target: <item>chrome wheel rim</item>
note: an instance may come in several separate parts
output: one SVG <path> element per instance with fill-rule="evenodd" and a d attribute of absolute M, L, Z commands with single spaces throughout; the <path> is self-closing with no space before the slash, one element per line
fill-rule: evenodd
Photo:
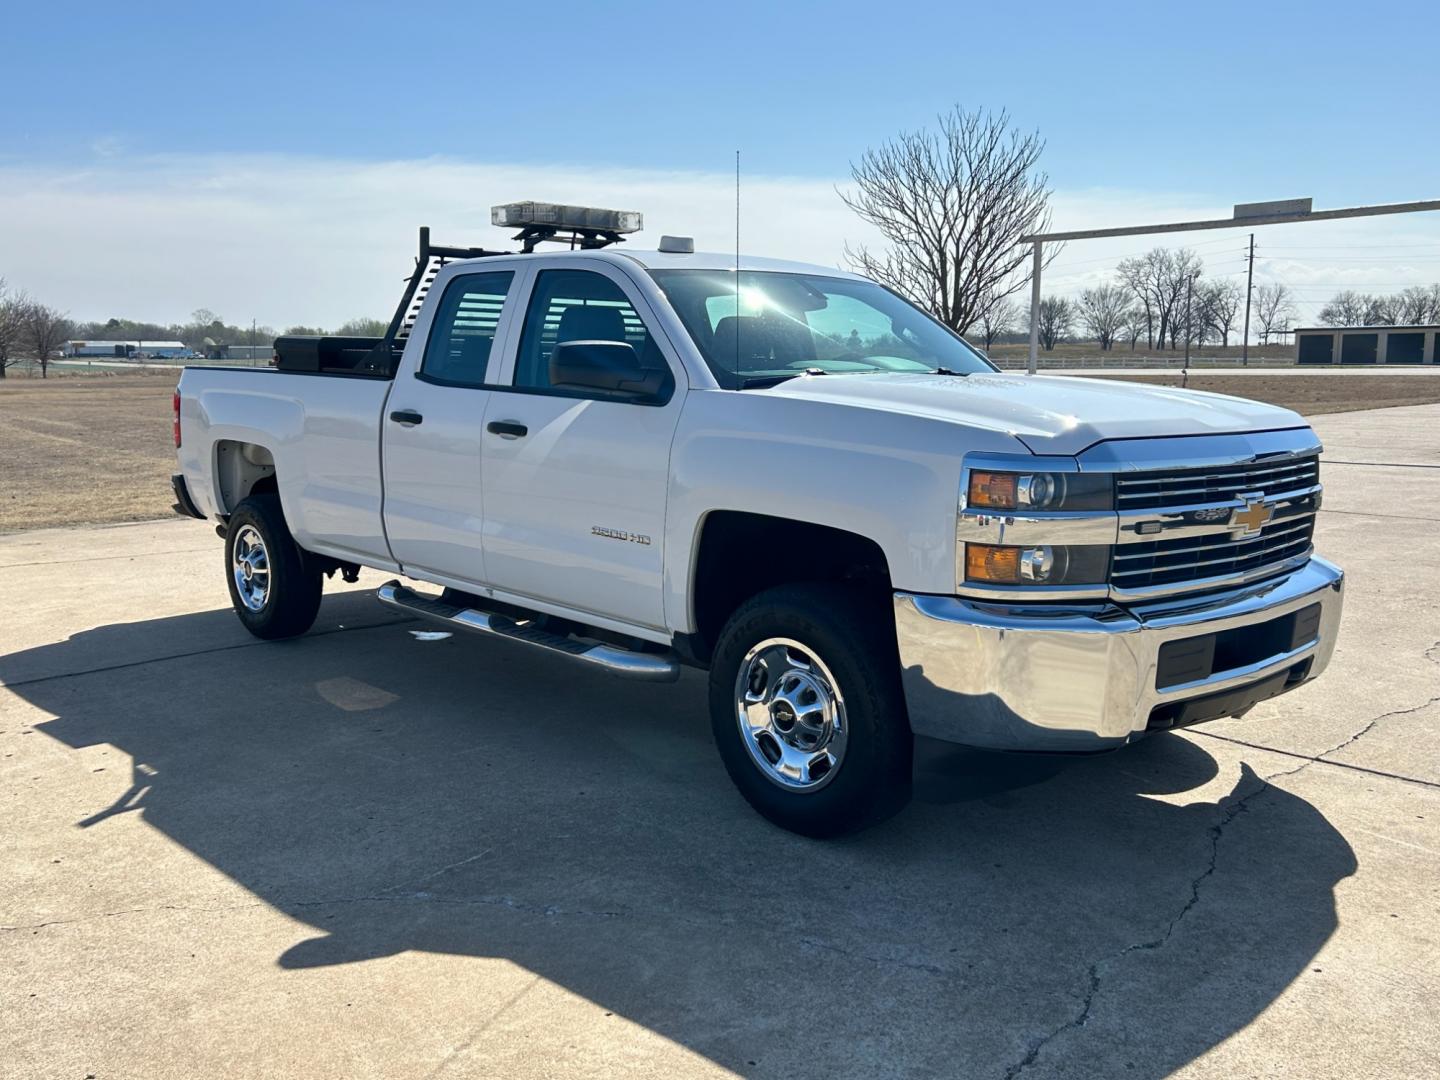
<path fill-rule="evenodd" d="M 270 568 L 266 546 L 258 530 L 248 524 L 241 527 L 236 536 L 232 551 L 232 570 L 238 596 L 248 611 L 257 612 L 263 609 L 267 601 L 270 589 Z"/>
<path fill-rule="evenodd" d="M 760 642 L 748 651 L 739 667 L 735 690 L 737 721 L 741 738 L 754 764 L 766 778 L 784 789 L 809 793 L 820 789 L 833 780 L 843 763 L 848 734 L 844 702 L 832 674 L 811 649 L 792 639 L 774 638 Z"/>

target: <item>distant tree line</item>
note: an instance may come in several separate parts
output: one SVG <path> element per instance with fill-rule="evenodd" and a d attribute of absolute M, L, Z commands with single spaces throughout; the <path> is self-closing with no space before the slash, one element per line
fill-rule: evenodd
<path fill-rule="evenodd" d="M 1429 286 L 1413 286 L 1390 295 L 1375 295 L 1346 290 L 1335 295 L 1321 310 L 1318 320 L 1325 326 L 1374 326 L 1419 325 L 1440 323 L 1440 282 Z"/>
<path fill-rule="evenodd" d="M 1096 342 L 1103 351 L 1123 343 L 1133 351 L 1143 342 L 1147 349 L 1180 349 L 1188 345 L 1217 344 L 1226 348 L 1241 326 L 1246 292 L 1241 282 L 1227 278 L 1205 278 L 1202 260 L 1187 249 L 1156 248 L 1145 254 L 1120 261 L 1114 279 L 1082 291 L 1076 299 L 1052 295 L 1041 300 L 1038 329 L 1039 342 L 1048 351 L 1062 340 L 1075 340 L 1079 334 Z M 1267 282 L 1254 288 L 1250 319 L 1263 341 L 1286 328 L 1294 315 L 1294 300 L 1287 285 Z"/>
<path fill-rule="evenodd" d="M 268 345 L 279 335 L 322 335 L 328 333 L 346 336 L 381 336 L 389 324 L 384 320 L 362 317 L 349 320 L 331 332 L 318 327 L 291 326 L 278 333 L 272 326 L 263 324 L 245 326 L 230 324 L 209 309 L 201 308 L 193 312 L 189 322 L 162 324 L 117 318 L 75 324 L 73 337 L 85 340 L 177 340 L 199 354 L 210 354 L 232 345 Z"/>
<path fill-rule="evenodd" d="M 73 340 L 178 341 L 200 355 L 219 356 L 230 345 L 268 345 L 278 336 L 274 328 L 267 325 L 240 326 L 229 324 L 209 309 L 196 309 L 188 322 L 164 324 L 120 318 L 97 321 L 74 322 L 64 313 L 31 298 L 27 293 L 12 288 L 0 277 L 0 378 L 5 377 L 8 369 L 25 360 L 37 364 L 43 377 L 47 377 L 49 365 L 60 356 L 66 343 Z M 349 320 L 330 332 L 337 335 L 379 337 L 388 329 L 387 320 L 361 317 Z M 321 335 L 328 332 L 318 327 L 293 326 L 285 329 L 284 334 Z"/>

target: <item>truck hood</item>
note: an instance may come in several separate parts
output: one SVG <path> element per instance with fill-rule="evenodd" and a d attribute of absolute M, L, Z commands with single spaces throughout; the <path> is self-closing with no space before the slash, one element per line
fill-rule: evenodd
<path fill-rule="evenodd" d="M 948 376 L 921 374 L 884 374 L 799 376 L 762 393 L 923 416 L 1011 434 L 1035 454 L 1073 455 L 1106 439 L 1248 432 L 1306 426 L 1303 419 L 1290 410 L 1237 397 L 1115 380 L 997 373 Z"/>

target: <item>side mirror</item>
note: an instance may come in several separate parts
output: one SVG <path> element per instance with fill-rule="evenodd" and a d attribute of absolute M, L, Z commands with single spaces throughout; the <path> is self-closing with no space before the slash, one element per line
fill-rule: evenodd
<path fill-rule="evenodd" d="M 552 352 L 549 364 L 549 381 L 553 388 L 594 391 L 628 399 L 652 398 L 661 392 L 668 374 L 666 369 L 643 369 L 633 346 L 628 343 L 606 340 L 571 340 L 557 343 Z"/>

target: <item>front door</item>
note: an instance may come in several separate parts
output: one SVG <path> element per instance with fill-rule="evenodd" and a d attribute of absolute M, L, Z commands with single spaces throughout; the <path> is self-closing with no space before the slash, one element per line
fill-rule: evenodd
<path fill-rule="evenodd" d="M 669 451 L 683 399 L 682 369 L 666 343 L 655 336 L 648 307 L 619 270 L 598 261 L 579 268 L 576 259 L 541 262 L 532 283 L 513 363 L 505 365 L 501 386 L 493 387 L 483 440 L 485 560 L 488 579 L 497 590 L 647 627 L 663 629 L 663 538 L 669 478 Z M 662 390 L 644 402 L 551 386 L 549 360 L 557 342 L 606 341 L 629 343 L 643 367 L 666 371 Z"/>
<path fill-rule="evenodd" d="M 458 274 L 445 285 L 418 362 L 404 364 L 397 376 L 383 415 L 384 520 L 391 552 L 407 573 L 452 579 L 459 585 L 485 582 L 482 537 L 482 483 L 481 446 L 485 413 L 492 392 L 484 387 L 498 334 L 505 330 L 505 303 L 515 276 L 512 271 Z"/>

